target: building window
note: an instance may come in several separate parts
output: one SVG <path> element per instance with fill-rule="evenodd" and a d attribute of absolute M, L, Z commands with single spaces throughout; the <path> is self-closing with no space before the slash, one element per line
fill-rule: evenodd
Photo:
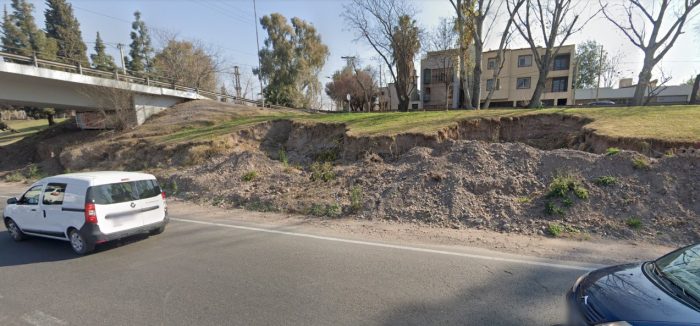
<path fill-rule="evenodd" d="M 424 102 L 430 102 L 431 100 L 431 89 L 430 87 L 426 87 L 424 92 L 423 101 Z"/>
<path fill-rule="evenodd" d="M 533 58 L 532 55 L 522 55 L 518 56 L 518 67 L 528 67 L 532 66 L 532 62 Z"/>
<path fill-rule="evenodd" d="M 496 82 L 494 82 L 494 79 L 488 79 L 486 82 L 486 89 L 487 91 L 491 91 L 495 86 L 496 91 L 498 89 L 500 89 L 500 79 L 496 80 Z"/>
<path fill-rule="evenodd" d="M 557 78 L 553 78 L 552 81 L 552 92 L 566 92 L 568 87 L 568 77 L 559 77 Z"/>
<path fill-rule="evenodd" d="M 424 69 L 423 72 L 423 80 L 424 84 L 431 84 L 432 82 L 431 74 L 431 70 L 429 69 Z"/>
<path fill-rule="evenodd" d="M 496 69 L 496 65 L 497 63 L 496 58 L 489 58 L 487 62 L 487 69 L 492 70 Z"/>
<path fill-rule="evenodd" d="M 517 82 L 516 87 L 518 89 L 530 89 L 531 81 L 531 77 L 520 77 L 522 78 L 517 78 Z"/>
<path fill-rule="evenodd" d="M 561 54 L 563 55 L 558 55 L 554 58 L 553 65 L 553 70 L 567 70 L 569 69 L 570 59 L 570 54 Z"/>

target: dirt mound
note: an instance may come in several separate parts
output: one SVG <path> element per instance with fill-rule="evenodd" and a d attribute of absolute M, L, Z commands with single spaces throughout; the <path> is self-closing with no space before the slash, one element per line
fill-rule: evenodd
<path fill-rule="evenodd" d="M 518 143 L 489 143 L 478 141 L 449 141 L 440 148 L 414 147 L 390 163 L 375 154 L 369 154 L 362 160 L 333 167 L 334 179 L 327 181 L 312 181 L 314 172 L 311 167 L 294 168 L 271 159 L 262 151 L 237 153 L 166 176 L 168 184 L 177 184 L 181 194 L 194 200 L 206 198 L 215 205 L 242 207 L 256 210 L 285 211 L 328 216 L 355 214 L 362 217 L 409 221 L 454 228 L 470 227 L 528 234 L 559 232 L 583 236 L 589 232 L 616 238 L 643 238 L 666 243 L 685 243 L 700 239 L 700 202 L 696 197 L 700 180 L 700 159 L 672 157 L 648 161 L 649 167 L 635 167 L 635 161 L 643 157 L 637 153 L 624 151 L 612 157 L 565 149 L 546 151 Z M 572 187 L 563 196 L 553 196 L 551 185 L 563 179 L 570 180 L 587 195 L 579 197 Z M 255 172 L 254 178 L 245 177 Z"/>

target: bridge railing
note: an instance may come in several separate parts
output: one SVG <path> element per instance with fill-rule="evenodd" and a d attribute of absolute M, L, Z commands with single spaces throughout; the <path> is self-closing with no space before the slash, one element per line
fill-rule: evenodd
<path fill-rule="evenodd" d="M 224 100 L 236 103 L 262 106 L 261 101 L 251 100 L 231 95 L 214 92 L 176 84 L 173 79 L 150 73 L 129 71 L 129 70 L 118 68 L 113 72 L 106 71 L 83 66 L 81 62 L 77 61 L 73 64 L 69 63 L 53 61 L 37 58 L 36 54 L 28 56 L 4 52 L 0 51 L 0 59 L 14 63 L 29 65 L 49 69 L 109 79 L 131 83 L 164 88 L 196 94 L 216 100 Z M 265 107 L 281 109 L 290 109 L 287 107 L 279 106 L 265 103 Z M 65 60 L 75 61 L 70 59 Z"/>

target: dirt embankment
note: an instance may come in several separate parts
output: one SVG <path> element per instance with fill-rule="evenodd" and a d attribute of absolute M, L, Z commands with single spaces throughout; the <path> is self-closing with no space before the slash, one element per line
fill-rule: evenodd
<path fill-rule="evenodd" d="M 526 234 L 552 234 L 585 237 L 592 234 L 613 238 L 643 239 L 670 244 L 680 244 L 700 240 L 700 158 L 679 156 L 648 157 L 637 152 L 626 151 L 610 156 L 597 154 L 612 146 L 638 150 L 653 156 L 688 144 L 625 140 L 599 136 L 584 127 L 590 121 L 573 116 L 555 115 L 534 115 L 496 119 L 466 120 L 433 134 L 400 134 L 392 136 L 360 136 L 349 133 L 344 125 L 305 123 L 282 120 L 263 123 L 210 140 L 159 144 L 149 138 L 130 135 L 102 139 L 85 144 L 66 146 L 56 157 L 62 167 L 72 170 L 95 169 L 145 169 L 158 174 L 167 190 L 185 198 L 225 207 L 240 207 L 263 211 L 284 211 L 330 217 L 350 215 L 368 219 L 385 219 L 415 222 L 444 227 L 485 229 Z"/>

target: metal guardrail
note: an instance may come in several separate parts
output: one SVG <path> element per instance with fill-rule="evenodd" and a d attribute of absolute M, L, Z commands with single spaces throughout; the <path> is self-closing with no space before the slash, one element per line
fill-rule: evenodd
<path fill-rule="evenodd" d="M 135 72 L 124 74 L 124 69 L 117 68 L 114 72 L 110 72 L 87 67 L 83 67 L 81 63 L 71 64 L 40 59 L 35 56 L 24 56 L 0 51 L 0 57 L 13 63 L 32 65 L 36 67 L 68 72 L 84 75 L 121 81 L 130 83 L 164 88 L 198 94 L 209 98 L 213 100 L 229 100 L 235 103 L 246 104 L 252 104 L 259 107 L 263 107 L 261 101 L 251 100 L 234 96 L 176 84 L 173 80 L 165 77 L 147 73 Z M 292 108 L 265 103 L 265 107 L 276 109 L 292 109 Z"/>

